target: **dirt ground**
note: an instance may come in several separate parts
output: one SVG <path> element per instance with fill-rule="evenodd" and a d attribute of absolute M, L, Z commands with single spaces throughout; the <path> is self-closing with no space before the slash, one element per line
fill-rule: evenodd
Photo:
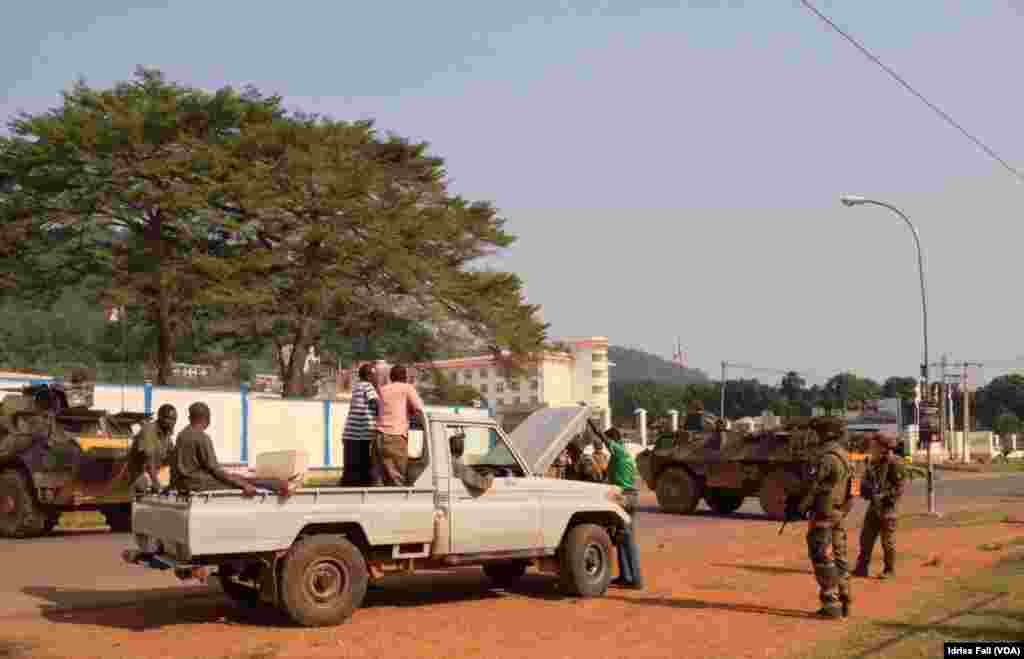
<path fill-rule="evenodd" d="M 552 579 L 532 572 L 513 590 L 492 589 L 479 569 L 385 580 L 383 593 L 372 593 L 348 623 L 334 628 L 310 630 L 293 627 L 273 610 L 242 610 L 216 594 L 181 594 L 129 606 L 67 609 L 60 604 L 74 599 L 75 593 L 53 590 L 43 594 L 51 603 L 38 612 L 17 612 L 0 617 L 0 657 L 177 657 L 237 657 L 268 659 L 278 657 L 682 657 L 779 657 L 800 653 L 817 643 L 839 637 L 850 622 L 813 620 L 811 613 L 817 608 L 816 587 L 806 557 L 803 525 L 790 525 L 781 537 L 776 524 L 763 520 L 725 519 L 682 534 L 679 527 L 652 523 L 641 535 L 641 551 L 647 588 L 643 591 L 610 590 L 604 599 L 582 600 L 559 596 Z M 891 617 L 954 579 L 996 562 L 1001 555 L 981 546 L 1024 537 L 1024 524 L 996 521 L 991 515 L 986 522 L 956 527 L 932 526 L 902 529 L 898 541 L 903 550 L 896 581 L 854 580 L 854 616 L 858 619 Z M 1004 511 L 1024 519 L 1024 502 L 1004 502 Z M 855 553 L 860 515 L 852 516 L 850 550 Z M 880 571 L 878 549 L 872 572 Z"/>

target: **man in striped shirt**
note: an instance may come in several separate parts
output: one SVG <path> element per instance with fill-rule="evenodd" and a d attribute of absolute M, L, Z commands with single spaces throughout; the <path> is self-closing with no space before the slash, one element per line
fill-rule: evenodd
<path fill-rule="evenodd" d="M 343 477 L 340 485 L 359 487 L 372 485 L 371 461 L 370 452 L 371 442 L 376 434 L 376 423 L 379 412 L 378 392 L 373 379 L 373 366 L 365 363 L 358 370 L 359 381 L 353 386 L 352 397 L 343 435 Z"/>

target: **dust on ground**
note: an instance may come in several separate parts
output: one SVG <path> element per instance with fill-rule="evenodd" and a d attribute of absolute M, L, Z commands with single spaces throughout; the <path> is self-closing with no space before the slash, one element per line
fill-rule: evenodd
<path fill-rule="evenodd" d="M 103 600 L 102 584 L 93 592 L 40 589 L 34 594 L 47 600 L 40 611 L 0 617 L 0 657 L 219 657 L 261 659 L 296 657 L 627 657 L 783 657 L 842 635 L 857 620 L 891 618 L 957 579 L 991 565 L 1024 537 L 1024 526 L 993 515 L 928 524 L 911 524 L 898 535 L 897 580 L 855 579 L 852 621 L 822 621 L 811 615 L 818 606 L 815 583 L 806 556 L 803 525 L 791 524 L 781 537 L 776 523 L 753 519 L 724 519 L 681 534 L 680 527 L 657 523 L 660 515 L 654 512 L 640 542 L 646 589 L 638 592 L 612 588 L 604 599 L 584 600 L 560 596 L 551 578 L 530 572 L 515 589 L 493 589 L 479 569 L 387 579 L 384 593 L 371 593 L 350 621 L 335 628 L 297 629 L 272 609 L 245 610 L 216 595 L 174 595 L 129 606 L 81 608 L 82 602 Z M 859 516 L 853 517 L 849 537 L 852 563 L 857 547 Z M 1014 519 L 1024 518 L 1024 502 L 1002 507 Z M 880 572 L 880 547 L 871 573 Z"/>

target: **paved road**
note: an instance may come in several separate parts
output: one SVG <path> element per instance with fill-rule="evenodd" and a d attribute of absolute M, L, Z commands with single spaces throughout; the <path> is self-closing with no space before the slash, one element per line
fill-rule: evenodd
<path fill-rule="evenodd" d="M 125 564 L 120 559 L 121 550 L 135 546 L 130 534 L 113 534 L 106 531 L 65 532 L 51 537 L 23 541 L 0 540 L 0 620 L 35 615 L 46 609 L 108 607 L 133 603 L 141 599 L 219 595 L 218 587 L 184 586 L 172 575 Z M 659 513 L 652 492 L 642 494 L 642 511 L 638 520 L 639 533 L 643 541 L 686 541 L 689 552 L 700 552 L 729 537 L 741 540 L 744 527 L 751 524 L 778 525 L 763 517 L 755 498 L 748 500 L 739 513 L 729 517 L 718 517 L 703 509 L 694 515 L 682 516 Z M 1024 497 L 1024 474 L 949 476 L 937 482 L 937 506 L 941 513 L 967 508 L 994 508 L 1007 501 L 1020 502 Z M 914 482 L 910 486 L 905 505 L 905 512 L 922 512 L 926 510 L 923 482 Z M 852 513 L 858 523 L 861 516 L 863 501 Z"/>

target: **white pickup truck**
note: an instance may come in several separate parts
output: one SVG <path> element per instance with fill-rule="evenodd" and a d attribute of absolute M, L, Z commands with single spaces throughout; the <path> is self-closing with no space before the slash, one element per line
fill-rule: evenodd
<path fill-rule="evenodd" d="M 415 483 L 407 487 L 331 487 L 298 489 L 286 497 L 264 490 L 249 499 L 236 490 L 142 496 L 133 503 L 132 526 L 139 549 L 123 552 L 126 562 L 173 571 L 181 580 L 217 576 L 225 593 L 237 602 L 254 605 L 262 601 L 283 609 L 296 623 L 309 627 L 343 623 L 360 606 L 366 592 L 371 565 L 380 574 L 395 574 L 481 564 L 486 575 L 497 583 L 509 583 L 522 576 L 531 563 L 543 572 L 557 574 L 568 593 L 584 597 L 604 596 L 611 578 L 612 547 L 629 521 L 619 487 L 542 477 L 548 467 L 575 435 L 583 430 L 591 411 L 584 406 L 539 409 L 507 437 L 493 419 L 459 417 L 458 413 L 428 414 L 426 427 L 411 437 L 409 471 Z M 493 485 L 482 494 L 468 488 L 453 474 L 449 438 L 464 434 L 463 465 L 494 476 Z"/>

